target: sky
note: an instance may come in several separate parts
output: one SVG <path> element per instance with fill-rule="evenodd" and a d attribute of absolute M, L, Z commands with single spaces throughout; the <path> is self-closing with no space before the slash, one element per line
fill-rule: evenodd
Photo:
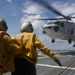
<path fill-rule="evenodd" d="M 52 11 L 48 9 L 43 6 L 41 6 L 41 4 L 36 3 L 38 2 L 34 2 L 38 0 L 0 0 L 0 17 L 5 19 L 6 23 L 7 23 L 8 27 L 9 28 L 7 32 L 8 32 L 11 37 L 14 35 L 18 34 L 19 32 L 20 34 L 20 28 L 22 24 L 26 21 L 30 21 L 32 24 L 34 28 L 34 33 L 37 35 L 44 45 L 45 45 L 49 48 L 53 50 L 75 50 L 75 48 L 74 48 L 71 46 L 75 43 L 73 41 L 72 44 L 68 44 L 68 41 L 62 40 L 58 39 L 60 40 L 55 40 L 57 41 L 53 44 L 52 42 L 51 44 L 51 39 L 48 35 L 44 34 L 42 34 L 42 26 L 45 26 L 43 25 L 49 21 L 38 21 L 36 20 L 32 21 L 34 20 L 29 20 L 29 18 L 42 18 L 40 17 L 53 18 L 60 16 L 56 14 Z M 44 0 L 44 2 L 48 3 L 54 7 L 54 8 L 62 13 L 67 16 L 75 16 L 75 0 Z"/>

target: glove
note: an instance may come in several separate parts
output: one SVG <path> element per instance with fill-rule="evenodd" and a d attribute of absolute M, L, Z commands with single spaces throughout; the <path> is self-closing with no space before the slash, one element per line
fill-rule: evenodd
<path fill-rule="evenodd" d="M 60 66 L 62 66 L 61 61 L 60 63 L 59 59 L 55 59 L 57 60 L 53 60 Z"/>

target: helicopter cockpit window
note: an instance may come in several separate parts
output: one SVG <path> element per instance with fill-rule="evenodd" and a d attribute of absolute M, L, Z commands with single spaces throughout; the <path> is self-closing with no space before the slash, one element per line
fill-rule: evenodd
<path fill-rule="evenodd" d="M 64 23 L 62 22 L 60 26 L 63 27 L 64 27 Z"/>
<path fill-rule="evenodd" d="M 53 27 L 48 27 L 50 29 Z"/>
<path fill-rule="evenodd" d="M 60 21 L 56 21 L 54 24 L 60 25 Z"/>

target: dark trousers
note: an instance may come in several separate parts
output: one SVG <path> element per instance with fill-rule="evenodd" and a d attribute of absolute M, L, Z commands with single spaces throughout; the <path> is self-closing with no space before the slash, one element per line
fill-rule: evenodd
<path fill-rule="evenodd" d="M 36 70 L 35 65 L 32 64 L 27 61 L 26 59 L 22 58 L 17 58 L 14 60 L 15 66 L 15 72 L 12 72 L 12 75 L 36 75 Z"/>

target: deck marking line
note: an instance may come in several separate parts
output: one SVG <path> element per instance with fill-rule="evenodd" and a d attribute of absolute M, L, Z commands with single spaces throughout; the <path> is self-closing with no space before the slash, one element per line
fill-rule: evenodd
<path fill-rule="evenodd" d="M 51 65 L 43 64 L 38 64 L 38 63 L 35 65 L 47 67 L 57 68 L 66 69 L 67 68 L 69 70 L 75 70 L 75 68 L 69 67 L 68 68 L 63 66 L 62 67 L 58 66 Z"/>

